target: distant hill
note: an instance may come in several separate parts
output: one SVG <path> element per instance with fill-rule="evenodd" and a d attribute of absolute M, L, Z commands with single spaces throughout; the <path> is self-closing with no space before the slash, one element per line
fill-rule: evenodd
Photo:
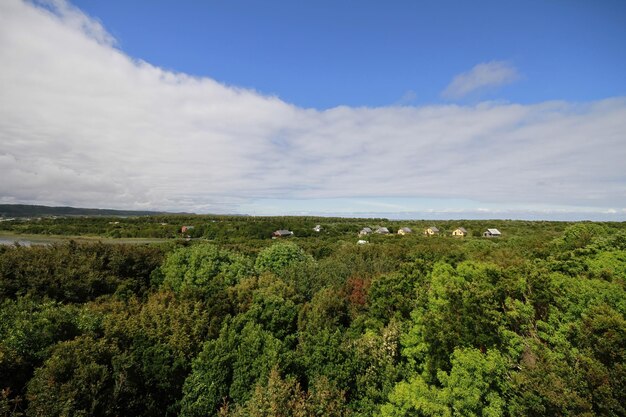
<path fill-rule="evenodd" d="M 71 207 L 55 207 L 36 205 L 10 204 L 0 204 L 0 217 L 38 217 L 61 216 L 144 216 L 168 214 L 193 214 L 191 213 L 173 213 L 153 211 L 114 210 L 110 209 L 79 208 Z"/>

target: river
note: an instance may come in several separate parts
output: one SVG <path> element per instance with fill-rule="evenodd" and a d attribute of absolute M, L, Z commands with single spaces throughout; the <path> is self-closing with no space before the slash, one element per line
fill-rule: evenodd
<path fill-rule="evenodd" d="M 17 242 L 20 246 L 26 246 L 37 245 L 37 244 L 41 245 L 48 244 L 45 242 L 35 242 L 28 240 L 18 239 L 4 238 L 0 238 L 0 245 L 13 245 Z"/>

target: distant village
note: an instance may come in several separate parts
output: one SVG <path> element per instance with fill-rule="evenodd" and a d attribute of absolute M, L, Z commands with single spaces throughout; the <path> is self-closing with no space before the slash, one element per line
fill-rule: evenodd
<path fill-rule="evenodd" d="M 365 227 L 357 233 L 359 238 L 374 234 L 383 235 L 388 235 L 392 234 L 387 227 L 377 227 L 373 229 L 369 227 Z M 272 239 L 277 239 L 293 237 L 295 232 L 285 229 L 280 229 L 273 232 L 271 236 Z M 489 238 L 497 238 L 502 236 L 501 232 L 495 228 L 488 228 L 482 233 L 482 237 Z M 434 225 L 423 230 L 423 235 L 429 237 L 439 236 L 442 235 L 441 231 Z M 468 231 L 463 227 L 458 227 L 452 231 L 450 235 L 454 237 L 463 237 L 468 236 Z M 405 235 L 412 234 L 413 230 L 408 227 L 400 227 L 397 232 L 398 235 Z M 189 231 L 194 230 L 194 226 L 189 225 L 181 226 L 181 233 L 184 237 Z M 312 230 L 318 233 L 322 232 L 323 229 L 321 225 L 316 225 Z M 359 244 L 369 243 L 362 239 L 356 242 Z"/>
<path fill-rule="evenodd" d="M 378 227 L 374 229 L 369 227 L 365 227 L 358 232 L 358 237 L 364 237 L 372 234 L 387 235 L 392 234 L 387 227 Z M 273 231 L 272 237 L 273 239 L 286 238 L 294 236 L 294 232 L 284 229 Z M 482 233 L 482 237 L 489 238 L 497 238 L 502 236 L 501 232 L 495 228 L 488 228 Z M 434 225 L 423 230 L 423 235 L 430 237 L 438 236 L 442 234 L 440 230 Z M 468 235 L 468 231 L 463 227 L 458 227 L 451 232 L 451 236 L 456 237 L 464 237 Z M 413 230 L 408 227 L 400 227 L 397 232 L 398 235 L 405 235 L 412 234 Z M 321 225 L 316 225 L 312 230 L 318 233 L 322 231 Z M 368 242 L 365 240 L 360 240 L 356 243 L 363 244 Z"/>
<path fill-rule="evenodd" d="M 373 234 L 377 234 L 386 235 L 391 234 L 387 227 L 379 227 L 374 230 L 372 228 L 364 227 L 357 235 L 361 237 Z M 429 237 L 438 236 L 442 234 L 440 230 L 434 225 L 423 230 L 423 235 Z M 501 237 L 501 232 L 497 229 L 491 228 L 485 230 L 482 236 L 490 238 Z M 458 227 L 451 232 L 451 236 L 458 237 L 464 237 L 468 235 L 468 231 L 462 227 Z M 397 232 L 398 235 L 405 235 L 413 233 L 412 229 L 408 227 L 400 227 Z"/>

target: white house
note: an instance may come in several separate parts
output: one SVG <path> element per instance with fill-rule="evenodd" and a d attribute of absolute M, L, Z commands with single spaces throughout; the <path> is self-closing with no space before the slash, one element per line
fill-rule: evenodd
<path fill-rule="evenodd" d="M 488 237 L 492 238 L 495 237 L 499 237 L 501 236 L 501 232 L 497 229 L 493 228 L 489 229 L 488 229 L 483 233 L 483 237 Z"/>
<path fill-rule="evenodd" d="M 372 233 L 372 229 L 368 227 L 364 227 L 359 233 L 359 236 L 363 236 L 368 235 Z"/>
<path fill-rule="evenodd" d="M 291 231 L 283 229 L 279 230 L 278 230 L 272 233 L 272 237 L 273 239 L 278 238 L 289 237 L 293 236 L 294 233 Z"/>
<path fill-rule="evenodd" d="M 426 229 L 425 228 L 424 234 L 427 236 L 431 236 L 438 235 L 440 232 L 438 228 L 434 226 L 433 226 Z"/>
<path fill-rule="evenodd" d="M 461 237 L 467 236 L 468 233 L 467 230 L 462 227 L 459 227 L 452 232 L 452 236 Z"/>

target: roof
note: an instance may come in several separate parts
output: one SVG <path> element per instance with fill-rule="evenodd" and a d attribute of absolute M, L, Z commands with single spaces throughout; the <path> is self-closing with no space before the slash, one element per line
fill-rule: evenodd
<path fill-rule="evenodd" d="M 413 231 L 411 229 L 407 227 L 404 227 L 400 229 L 399 230 L 409 233 Z"/>
<path fill-rule="evenodd" d="M 467 233 L 467 230 L 466 229 L 462 227 L 458 227 L 458 228 L 454 230 L 459 230 L 464 233 Z"/>
<path fill-rule="evenodd" d="M 376 233 L 382 234 L 389 233 L 389 232 L 388 228 L 384 227 L 379 227 L 376 231 Z"/>
<path fill-rule="evenodd" d="M 502 233 L 497 229 L 487 229 L 488 232 L 493 235 L 499 235 Z"/>
<path fill-rule="evenodd" d="M 285 236 L 294 234 L 294 233 L 288 230 L 282 229 L 274 232 L 275 235 Z"/>
<path fill-rule="evenodd" d="M 432 230 L 434 232 L 439 232 L 439 229 L 437 227 L 433 226 L 428 228 L 428 229 Z"/>
<path fill-rule="evenodd" d="M 361 232 L 372 232 L 372 229 L 368 227 L 366 227 L 362 229 Z"/>

